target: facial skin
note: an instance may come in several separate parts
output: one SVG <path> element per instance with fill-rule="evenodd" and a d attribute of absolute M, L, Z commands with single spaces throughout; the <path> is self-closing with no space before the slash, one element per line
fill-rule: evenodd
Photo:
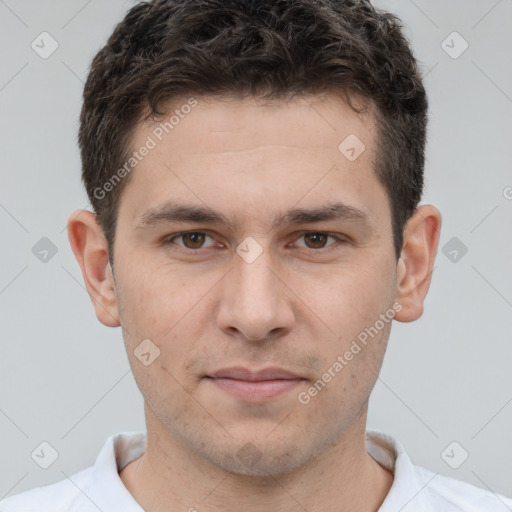
<path fill-rule="evenodd" d="M 442 216 L 433 205 L 421 206 L 407 224 L 401 258 L 395 261 L 388 196 L 374 173 L 375 131 L 371 115 L 359 116 L 340 98 L 331 94 L 263 105 L 256 100 L 197 98 L 198 104 L 137 166 L 121 198 L 115 244 L 114 277 L 108 261 L 107 244 L 92 212 L 76 211 L 69 218 L 68 234 L 100 322 L 113 327 L 121 325 L 130 364 L 145 403 L 148 443 L 144 456 L 128 465 L 120 474 L 124 484 L 146 511 L 187 510 L 194 506 L 198 511 L 263 510 L 343 510 L 376 511 L 389 490 L 393 477 L 366 453 L 365 434 L 368 400 L 382 363 L 392 322 L 385 322 L 382 330 L 305 405 L 298 400 L 299 393 L 309 390 L 363 332 L 395 305 L 395 320 L 410 322 L 421 316 L 437 249 Z M 249 400 L 228 393 L 207 376 L 227 367 L 242 367 L 255 371 L 270 367 L 283 368 L 304 379 L 273 398 Z M 212 208 L 237 224 L 233 226 L 200 222 L 161 222 L 145 226 L 142 216 L 166 203 Z M 353 218 L 273 226 L 274 221 L 291 209 L 317 209 L 338 201 L 364 213 L 366 221 Z M 367 148 L 355 161 L 348 160 L 337 147 L 350 134 L 355 134 Z M 133 352 L 147 338 L 159 349 L 161 354 L 146 367 Z M 134 149 L 143 145 L 157 125 L 139 125 L 132 140 Z M 239 247 L 262 253 L 250 263 L 236 252 Z M 183 231 L 201 233 L 169 238 Z M 173 101 L 172 109 L 187 102 Z"/>

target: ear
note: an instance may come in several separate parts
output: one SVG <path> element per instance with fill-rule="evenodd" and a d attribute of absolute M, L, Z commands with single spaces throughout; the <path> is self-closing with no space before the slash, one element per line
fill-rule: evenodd
<path fill-rule="evenodd" d="M 402 322 L 409 322 L 419 319 L 423 313 L 423 303 L 430 285 L 432 272 L 439 241 L 442 220 L 441 214 L 437 208 L 431 205 L 423 205 L 418 207 L 413 215 L 406 224 L 404 231 L 404 239 L 401 254 L 397 266 L 397 302 L 402 305 L 402 309 L 396 313 L 395 319 Z"/>
<path fill-rule="evenodd" d="M 72 250 L 80 266 L 86 287 L 95 309 L 98 320 L 105 325 L 111 327 L 116 327 L 120 325 L 114 279 L 108 256 L 108 246 L 102 230 L 96 221 L 96 214 L 85 210 L 77 210 L 71 214 L 68 220 L 68 235 Z"/>

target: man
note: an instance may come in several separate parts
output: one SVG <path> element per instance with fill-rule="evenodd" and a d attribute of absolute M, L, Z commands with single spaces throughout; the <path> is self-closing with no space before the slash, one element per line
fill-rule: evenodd
<path fill-rule="evenodd" d="M 410 323 L 422 315 L 440 235 L 441 215 L 433 205 L 418 205 L 422 195 L 427 101 L 417 66 L 397 19 L 363 1 L 177 0 L 138 4 L 131 9 L 93 61 L 85 89 L 79 136 L 84 181 L 94 212 L 75 211 L 68 220 L 69 239 L 99 320 L 109 327 L 121 326 L 132 371 L 145 401 L 146 433 L 121 433 L 108 439 L 94 466 L 60 482 L 11 497 L 0 504 L 1 511 L 251 511 L 487 511 L 512 510 L 512 500 L 414 466 L 398 441 L 380 432 L 366 432 L 368 400 L 382 364 L 393 320 Z"/>

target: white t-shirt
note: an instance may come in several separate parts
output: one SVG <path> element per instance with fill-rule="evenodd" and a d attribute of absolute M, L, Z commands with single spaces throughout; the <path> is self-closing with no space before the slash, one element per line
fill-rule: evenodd
<path fill-rule="evenodd" d="M 118 472 L 130 462 L 142 455 L 146 446 L 146 432 L 123 432 L 108 438 L 97 458 L 94 465 L 56 483 L 32 489 L 7 498 L 0 502 L 0 512 L 144 512 L 123 484 Z M 479 488 L 464 482 L 442 476 L 420 467 L 414 466 L 400 442 L 388 435 L 377 431 L 367 431 L 367 451 L 380 464 L 394 473 L 394 482 L 378 512 L 512 512 L 512 499 Z"/>

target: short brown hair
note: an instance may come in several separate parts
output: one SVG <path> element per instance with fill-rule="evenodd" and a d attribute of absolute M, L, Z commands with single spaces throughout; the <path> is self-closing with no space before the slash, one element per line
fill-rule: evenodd
<path fill-rule="evenodd" d="M 396 257 L 401 253 L 404 225 L 418 206 L 422 193 L 428 103 L 417 64 L 397 16 L 374 8 L 367 0 L 158 0 L 135 5 L 115 28 L 107 43 L 94 57 L 84 90 L 78 137 L 82 161 L 82 177 L 92 206 L 106 238 L 112 264 L 117 214 L 120 196 L 129 179 L 129 174 L 105 192 L 104 185 L 129 157 L 133 132 L 140 121 L 165 115 L 163 105 L 174 98 L 188 95 L 251 96 L 271 99 L 338 91 L 342 94 L 350 93 L 370 100 L 376 108 L 377 136 L 377 157 L 374 163 L 376 175 L 388 192 Z"/>

